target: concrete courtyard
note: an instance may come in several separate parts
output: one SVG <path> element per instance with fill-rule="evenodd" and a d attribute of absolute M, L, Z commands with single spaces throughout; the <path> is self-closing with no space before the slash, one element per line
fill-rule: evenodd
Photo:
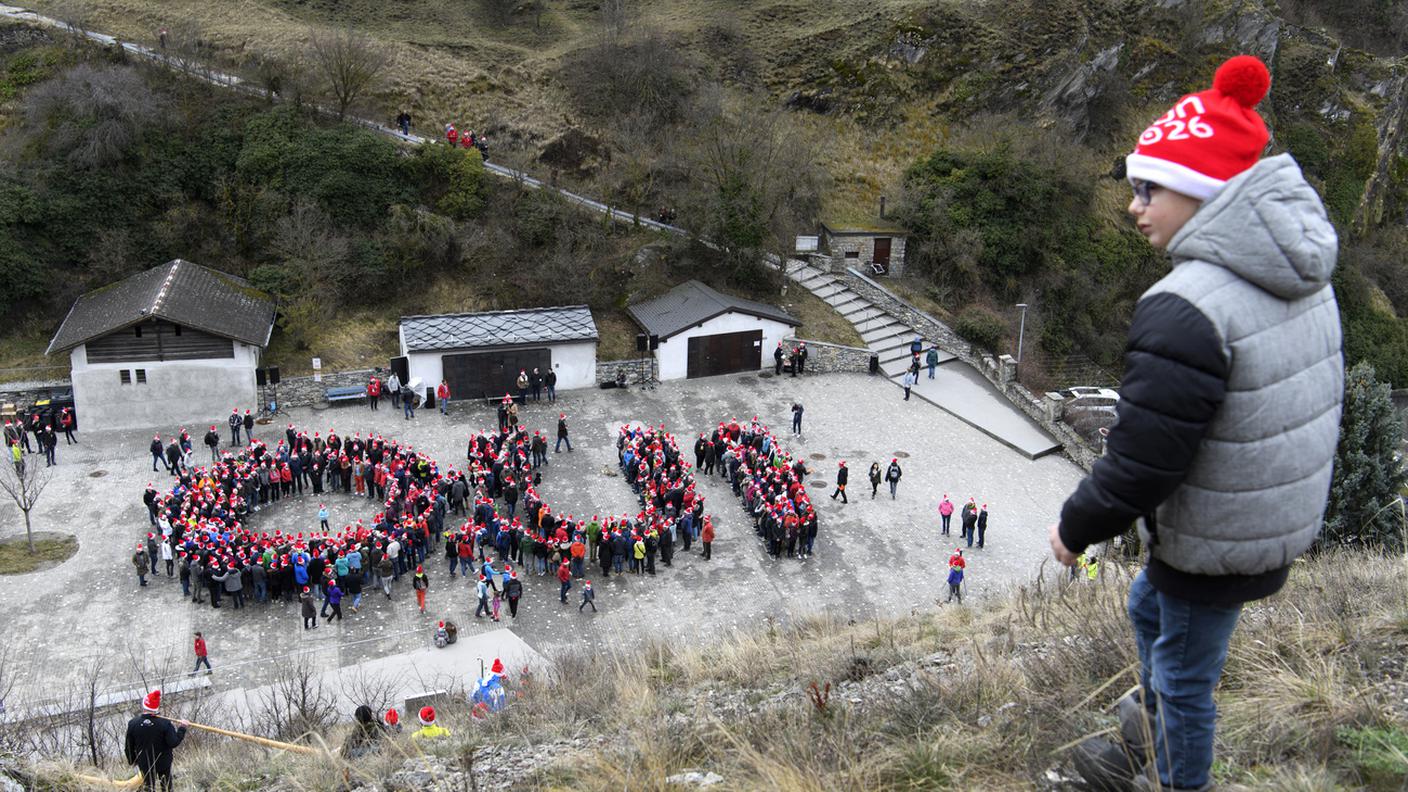
<path fill-rule="evenodd" d="M 988 548 L 969 550 L 965 607 L 979 607 L 1009 585 L 1030 580 L 1048 553 L 1045 531 L 1082 473 L 1060 454 L 1033 461 L 922 400 L 902 401 L 900 389 L 879 376 L 811 375 L 802 378 L 734 375 L 660 385 L 654 390 L 584 390 L 563 393 L 555 404 L 529 402 L 522 414 L 527 427 L 553 435 L 558 412 L 566 412 L 575 451 L 551 454 L 540 491 L 553 509 L 578 516 L 635 513 L 638 507 L 615 462 L 615 431 L 624 422 L 664 423 L 692 461 L 692 440 L 722 419 L 759 417 L 814 471 L 808 479 L 821 523 L 814 557 L 803 561 L 768 558 L 736 498 L 718 477 L 701 482 L 718 534 L 712 560 L 678 552 L 672 569 L 658 565 L 658 576 L 600 579 L 589 565 L 600 613 L 577 613 L 579 585 L 560 606 L 555 579 L 529 576 L 516 622 L 475 619 L 473 589 L 463 578 L 450 579 L 442 556 L 432 556 L 428 619 L 418 615 L 407 579 L 396 585 L 391 602 L 369 587 L 361 612 L 313 631 L 302 630 L 297 603 L 214 609 L 182 600 L 179 582 L 162 574 L 147 588 L 139 588 L 128 557 L 149 526 L 140 495 L 148 480 L 169 488 L 169 476 L 151 472 L 147 446 L 153 433 L 172 434 L 178 426 L 159 426 L 143 432 L 80 432 L 80 446 L 58 446 L 59 464 L 35 514 L 35 529 L 74 532 L 81 542 L 77 555 L 57 567 L 25 575 L 0 577 L 4 640 L 27 673 L 12 706 L 52 698 L 101 662 L 107 689 L 140 687 L 143 666 L 191 662 L 191 632 L 201 629 L 209 640 L 216 690 L 265 684 L 274 665 L 301 655 L 325 671 L 427 648 L 434 618 L 454 618 L 463 640 L 504 627 L 542 657 L 573 648 L 597 651 L 656 637 L 704 642 L 775 619 L 826 612 L 861 618 L 937 608 L 945 592 L 946 558 L 957 543 L 957 515 L 951 538 L 940 538 L 937 504 L 945 492 L 959 505 L 970 496 L 989 505 Z M 452 404 L 449 417 L 423 409 L 409 422 L 385 400 L 378 412 L 361 405 L 297 410 L 277 424 L 256 428 L 256 436 L 274 438 L 289 421 L 310 431 L 381 434 L 430 453 L 443 467 L 463 465 L 466 436 L 496 419 L 487 405 Z M 250 521 L 256 530 L 310 531 L 318 526 L 312 493 L 267 508 Z M 885 488 L 871 501 L 865 473 L 873 460 L 885 465 L 897 456 L 905 471 L 895 501 Z M 371 501 L 340 494 L 325 496 L 334 526 L 372 515 Z M 829 500 L 839 459 L 851 468 L 850 504 Z M 0 537 L 23 533 L 23 519 L 10 503 L 0 504 Z M 802 438 L 789 435 L 791 403 L 806 406 Z M 478 662 L 469 658 L 465 674 L 478 673 Z M 228 441 L 222 416 L 212 416 Z M 189 426 L 198 439 L 206 426 Z"/>

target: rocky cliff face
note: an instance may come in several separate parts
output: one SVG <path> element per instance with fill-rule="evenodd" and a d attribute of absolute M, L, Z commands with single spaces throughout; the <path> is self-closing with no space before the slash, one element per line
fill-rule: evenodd
<path fill-rule="evenodd" d="M 1323 188 L 1336 220 L 1359 231 L 1385 223 L 1404 223 L 1408 200 L 1408 58 L 1378 55 L 1346 47 L 1331 33 L 1287 23 L 1267 0 L 1162 0 L 1158 2 L 1021 0 L 982 7 L 957 2 L 941 3 L 903 20 L 830 64 L 827 74 L 810 75 L 794 106 L 826 112 L 854 113 L 863 123 L 888 124 L 904 104 L 931 100 L 945 121 L 959 121 L 980 113 L 1008 113 L 1040 126 L 1061 125 L 1089 147 L 1115 155 L 1129 146 L 1129 135 L 1183 93 L 1207 87 L 1218 63 L 1234 53 L 1254 53 L 1273 70 L 1273 93 L 1262 106 L 1276 149 L 1292 151 Z"/>

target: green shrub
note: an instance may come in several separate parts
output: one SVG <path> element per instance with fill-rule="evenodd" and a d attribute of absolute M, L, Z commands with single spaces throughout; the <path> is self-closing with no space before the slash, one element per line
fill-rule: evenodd
<path fill-rule="evenodd" d="M 954 329 L 962 338 L 987 351 L 997 353 L 1008 330 L 1007 323 L 996 313 L 980 306 L 970 305 L 959 313 Z"/>

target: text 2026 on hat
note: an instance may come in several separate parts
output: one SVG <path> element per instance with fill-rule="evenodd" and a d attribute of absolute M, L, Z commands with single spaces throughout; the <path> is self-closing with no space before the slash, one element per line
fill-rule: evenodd
<path fill-rule="evenodd" d="M 1264 122 L 1254 108 L 1267 93 L 1270 83 L 1268 68 L 1255 56 L 1240 55 L 1227 60 L 1216 71 L 1211 89 L 1181 97 L 1171 109 L 1144 130 L 1133 153 L 1126 157 L 1127 179 L 1144 180 L 1202 201 L 1207 201 L 1219 193 L 1228 180 L 1253 166 L 1263 153 L 1269 138 Z"/>

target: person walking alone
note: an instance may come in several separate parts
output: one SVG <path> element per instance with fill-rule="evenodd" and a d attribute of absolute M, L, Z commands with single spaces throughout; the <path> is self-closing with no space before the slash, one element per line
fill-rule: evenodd
<path fill-rule="evenodd" d="M 569 438 L 568 429 L 565 419 L 565 413 L 559 415 L 557 430 L 557 438 L 556 442 L 555 453 L 560 453 L 562 444 L 566 442 L 569 453 L 572 452 L 572 445 Z"/>
<path fill-rule="evenodd" d="M 932 380 L 935 379 L 935 370 L 939 361 L 939 357 L 937 347 L 930 347 L 925 356 L 925 361 L 928 371 L 928 379 Z"/>
<path fill-rule="evenodd" d="M 848 469 L 844 460 L 838 463 L 838 470 L 836 476 L 836 488 L 831 497 L 834 501 L 838 495 L 842 498 L 842 503 L 848 503 L 846 492 L 846 487 L 848 479 Z"/>
<path fill-rule="evenodd" d="M 585 580 L 583 590 L 581 596 L 581 603 L 579 606 L 579 614 L 587 605 L 591 605 L 594 613 L 598 610 L 594 604 L 595 594 L 590 580 Z"/>
<path fill-rule="evenodd" d="M 203 664 L 208 674 L 212 672 L 208 657 L 208 653 L 207 644 L 201 632 L 198 631 L 194 633 L 193 647 L 196 660 L 195 666 L 191 674 L 194 675 L 199 671 Z"/>
<path fill-rule="evenodd" d="M 801 436 L 802 423 L 804 408 L 800 402 L 794 402 L 791 408 L 792 414 L 792 432 L 794 436 Z"/>
<path fill-rule="evenodd" d="M 909 401 L 911 390 L 917 383 L 917 376 L 915 370 L 911 369 L 905 373 L 902 379 L 902 385 L 904 392 L 904 400 Z"/>
<path fill-rule="evenodd" d="M 896 496 L 897 486 L 902 476 L 902 469 L 898 462 L 897 458 L 893 458 L 886 471 L 885 479 L 888 483 L 892 498 L 892 501 Z"/>
<path fill-rule="evenodd" d="M 882 471 L 878 461 L 874 461 L 871 466 L 868 473 L 868 478 L 872 488 L 872 499 L 875 498 L 879 487 L 883 479 Z"/>

